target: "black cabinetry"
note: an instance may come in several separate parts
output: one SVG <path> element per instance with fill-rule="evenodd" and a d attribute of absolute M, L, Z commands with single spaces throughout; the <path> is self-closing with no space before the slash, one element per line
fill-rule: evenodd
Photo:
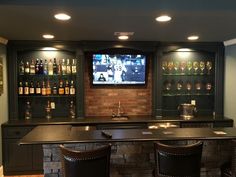
<path fill-rule="evenodd" d="M 30 126 L 6 127 L 2 126 L 3 142 L 3 157 L 4 175 L 25 174 L 31 174 L 42 173 L 43 171 L 43 150 L 41 145 L 35 145 L 19 146 L 18 144 L 20 139 L 33 129 L 34 128 Z"/>
<path fill-rule="evenodd" d="M 155 111 L 155 116 L 179 116 L 178 106 L 185 103 L 190 104 L 195 104 L 197 109 L 197 116 L 223 116 L 223 80 L 224 60 L 223 56 L 224 50 L 221 43 L 196 43 L 192 44 L 182 43 L 170 45 L 163 45 L 158 48 L 156 66 L 156 81 L 154 81 Z"/>

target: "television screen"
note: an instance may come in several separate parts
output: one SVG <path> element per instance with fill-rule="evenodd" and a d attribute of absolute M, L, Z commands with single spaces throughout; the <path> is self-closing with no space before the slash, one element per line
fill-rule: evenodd
<path fill-rule="evenodd" d="M 92 64 L 93 68 L 93 84 L 96 85 L 104 85 L 102 84 L 111 85 L 144 85 L 146 81 L 146 57 L 145 55 L 137 54 L 136 55 L 130 54 L 93 54 Z"/>

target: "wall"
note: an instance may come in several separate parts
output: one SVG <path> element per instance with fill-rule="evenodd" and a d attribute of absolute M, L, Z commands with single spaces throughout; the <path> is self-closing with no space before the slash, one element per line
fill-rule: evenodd
<path fill-rule="evenodd" d="M 141 86 L 125 87 L 104 87 L 106 86 L 99 87 L 95 87 L 91 86 L 91 79 L 88 67 L 89 61 L 87 60 L 85 67 L 85 105 L 85 116 L 112 116 L 112 110 L 117 111 L 118 104 L 120 100 L 121 105 L 124 109 L 125 114 L 130 115 L 152 115 L 152 72 L 151 61 L 149 61 L 148 70 L 147 68 L 148 74 L 148 84 L 145 86 Z"/>
<path fill-rule="evenodd" d="M 236 90 L 235 92 L 236 80 L 235 78 L 236 74 L 236 45 L 231 45 L 233 46 L 227 46 L 225 49 L 225 75 L 224 82 L 225 80 L 224 91 L 224 115 L 227 117 L 234 119 L 234 123 L 236 126 L 236 108 L 235 110 L 236 104 Z"/>
<path fill-rule="evenodd" d="M 0 97 L 0 122 L 1 124 L 7 121 L 8 119 L 8 95 L 7 90 L 8 92 L 7 85 L 7 78 L 6 55 L 6 46 L 0 43 L 0 57 L 4 58 L 3 59 L 3 85 L 4 83 L 3 93 Z M 0 148 L 0 164 L 2 164 L 2 143 L 1 141 Z M 2 137 L 1 134 L 1 130 L 0 133 L 0 137 Z"/>

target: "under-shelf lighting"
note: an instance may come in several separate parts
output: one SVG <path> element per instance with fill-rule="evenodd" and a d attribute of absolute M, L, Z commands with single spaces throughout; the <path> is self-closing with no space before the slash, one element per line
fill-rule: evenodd
<path fill-rule="evenodd" d="M 195 41 L 193 40 L 198 40 L 199 38 L 199 36 L 195 35 L 191 35 L 193 36 L 189 36 L 188 39 L 188 40 Z"/>
<path fill-rule="evenodd" d="M 67 15 L 69 14 L 61 13 L 57 13 L 59 14 L 55 14 L 54 16 L 57 20 L 66 21 L 71 19 L 71 16 Z"/>
<path fill-rule="evenodd" d="M 167 22 L 171 20 L 172 18 L 170 16 L 166 15 L 163 15 L 158 17 L 157 16 L 156 21 L 161 22 Z"/>
<path fill-rule="evenodd" d="M 48 39 L 53 39 L 54 37 L 54 35 L 49 34 L 45 34 L 44 33 L 43 38 Z"/>

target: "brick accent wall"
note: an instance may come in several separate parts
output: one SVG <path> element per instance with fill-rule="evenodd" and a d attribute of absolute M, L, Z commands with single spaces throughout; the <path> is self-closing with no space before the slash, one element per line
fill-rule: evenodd
<path fill-rule="evenodd" d="M 86 60 L 85 65 L 85 104 L 85 116 L 111 116 L 113 110 L 116 111 L 118 106 L 119 100 L 126 115 L 152 115 L 152 77 L 152 72 L 151 59 L 149 58 L 147 70 L 148 72 L 147 77 L 148 77 L 146 86 L 119 86 L 121 87 L 115 86 L 99 86 L 95 87 L 91 85 L 91 66 L 89 66 L 90 60 Z"/>

